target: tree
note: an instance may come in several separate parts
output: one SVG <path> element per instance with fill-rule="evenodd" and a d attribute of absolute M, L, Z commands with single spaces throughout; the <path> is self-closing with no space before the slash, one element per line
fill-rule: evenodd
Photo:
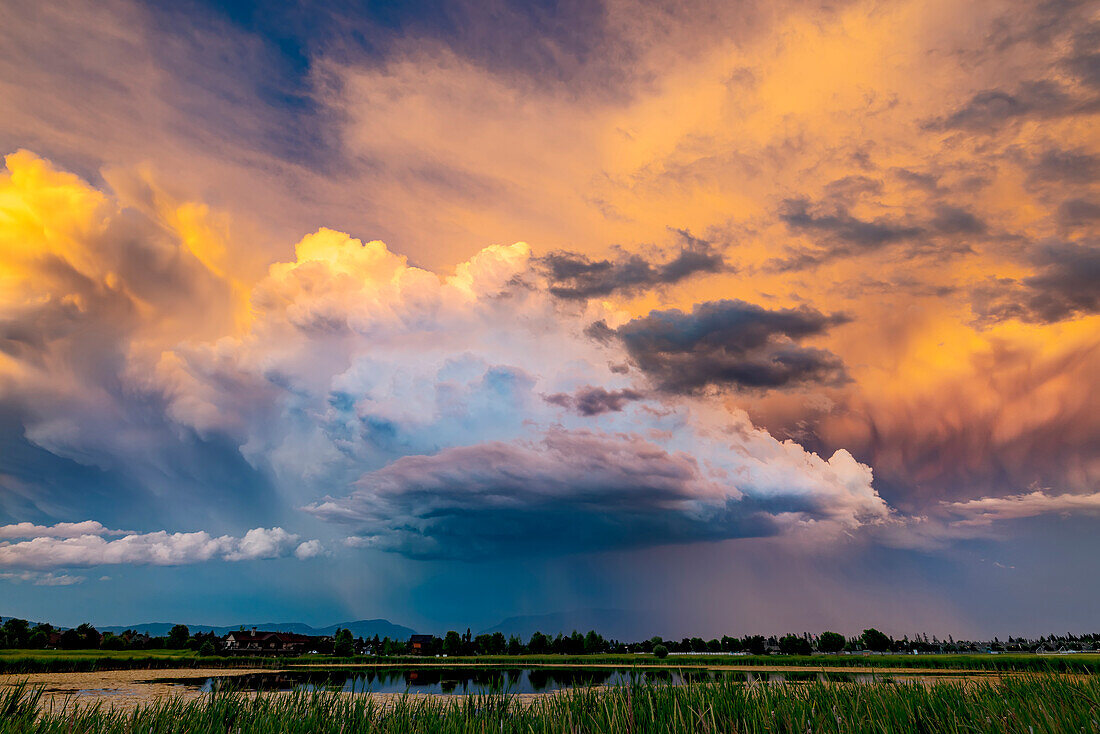
<path fill-rule="evenodd" d="M 753 655 L 761 655 L 765 653 L 766 649 L 766 641 L 764 637 L 759 635 L 749 636 L 744 639 L 744 647 Z"/>
<path fill-rule="evenodd" d="M 69 650 L 82 648 L 82 635 L 75 629 L 68 629 L 61 633 L 59 641 L 59 646 L 63 649 Z"/>
<path fill-rule="evenodd" d="M 517 635 L 513 635 L 508 638 L 507 653 L 510 655 L 515 656 L 522 655 L 524 651 L 524 646 L 522 641 Z"/>
<path fill-rule="evenodd" d="M 443 644 L 443 653 L 448 656 L 455 656 L 462 654 L 463 642 L 462 638 L 457 631 L 452 630 L 447 632 Z"/>
<path fill-rule="evenodd" d="M 742 644 L 740 639 L 728 636 L 723 636 L 721 639 L 722 650 L 726 652 L 740 652 L 742 649 Z"/>
<path fill-rule="evenodd" d="M 354 655 L 354 639 L 349 629 L 337 629 L 334 640 L 333 656 L 337 657 L 350 657 Z"/>
<path fill-rule="evenodd" d="M 488 634 L 479 634 L 474 639 L 474 646 L 477 654 L 492 654 L 492 636 Z"/>
<path fill-rule="evenodd" d="M 839 653 L 839 651 L 844 649 L 844 635 L 837 632 L 823 632 L 821 637 L 817 637 L 817 649 L 819 649 L 824 653 Z"/>
<path fill-rule="evenodd" d="M 663 644 L 659 644 L 654 646 L 653 653 L 657 658 L 662 659 L 666 658 L 668 656 L 669 652 L 668 648 Z"/>
<path fill-rule="evenodd" d="M 550 641 L 545 634 L 537 631 L 532 634 L 528 646 L 528 651 L 533 655 L 544 654 L 549 651 L 550 645 Z"/>
<path fill-rule="evenodd" d="M 21 648 L 26 647 L 30 636 L 30 631 L 28 622 L 22 619 L 10 618 L 3 625 L 3 632 L 7 639 L 7 646 L 14 648 Z"/>
<path fill-rule="evenodd" d="M 87 623 L 83 623 L 76 628 L 76 632 L 80 638 L 80 647 L 84 649 L 91 649 L 98 648 L 101 640 L 101 636 L 94 627 Z"/>
<path fill-rule="evenodd" d="M 780 638 L 778 642 L 781 653 L 789 655 L 807 655 L 812 652 L 810 642 L 802 637 L 792 634 L 788 634 Z"/>
<path fill-rule="evenodd" d="M 105 650 L 112 650 L 117 651 L 125 649 L 126 645 L 125 639 L 121 637 L 108 632 L 104 634 L 100 647 Z"/>
<path fill-rule="evenodd" d="M 190 637 L 189 629 L 186 625 L 178 624 L 171 628 L 165 646 L 171 649 L 184 649 Z"/>
<path fill-rule="evenodd" d="M 828 653 L 838 653 L 844 648 L 845 642 L 844 636 L 838 633 L 830 631 L 825 631 L 820 636 L 818 642 L 818 647 L 821 652 Z"/>
<path fill-rule="evenodd" d="M 606 645 L 604 638 L 593 630 L 590 630 L 584 638 L 584 648 L 583 650 L 585 654 L 596 654 L 601 652 L 605 649 Z"/>
<path fill-rule="evenodd" d="M 198 655 L 202 657 L 209 657 L 215 655 L 216 651 L 214 645 L 210 640 L 205 640 L 198 649 Z"/>
<path fill-rule="evenodd" d="M 891 647 L 892 641 L 890 637 L 874 628 L 864 629 L 862 635 L 862 639 L 865 646 L 871 651 L 880 652 L 888 651 Z"/>

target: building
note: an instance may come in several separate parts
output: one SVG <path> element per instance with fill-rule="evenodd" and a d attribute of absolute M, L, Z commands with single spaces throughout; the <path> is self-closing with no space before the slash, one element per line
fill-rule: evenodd
<path fill-rule="evenodd" d="M 432 635 L 422 635 L 414 634 L 409 638 L 408 650 L 411 655 L 418 655 L 431 654 L 432 646 L 435 637 Z"/>
<path fill-rule="evenodd" d="M 255 627 L 250 630 L 241 630 L 228 633 L 222 640 L 223 650 L 230 654 L 253 655 L 297 655 L 313 651 L 326 639 L 292 633 L 259 631 Z"/>

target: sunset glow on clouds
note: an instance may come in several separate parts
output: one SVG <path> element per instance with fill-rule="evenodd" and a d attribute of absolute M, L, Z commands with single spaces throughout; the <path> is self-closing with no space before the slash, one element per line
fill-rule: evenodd
<path fill-rule="evenodd" d="M 405 8 L 383 18 L 331 2 L 310 17 L 124 2 L 94 6 L 13 2 L 0 12 L 14 40 L 0 51 L 0 142 L 0 389 L 0 577 L 36 610 L 35 585 L 96 593 L 66 570 L 101 565 L 170 565 L 182 589 L 226 561 L 275 564 L 293 579 L 322 567 L 345 579 L 308 614 L 392 616 L 442 624 L 449 613 L 430 587 L 434 572 L 472 580 L 517 558 L 542 568 L 512 594 L 461 604 L 477 620 L 597 605 L 627 608 L 654 604 L 640 589 L 599 592 L 600 582 L 649 563 L 674 577 L 685 546 L 710 559 L 683 572 L 700 584 L 754 574 L 757 595 L 779 594 L 810 562 L 830 565 L 814 611 L 842 622 L 848 612 L 827 588 L 858 576 L 871 615 L 895 580 L 876 560 L 888 552 L 942 607 L 913 606 L 901 623 L 972 629 L 990 611 L 953 593 L 974 553 L 1027 555 L 1041 574 L 1059 537 L 1077 537 L 1088 573 L 1100 475 L 1100 177 L 1098 45 L 1100 18 L 1089 4 L 793 3 L 667 5 L 612 2 L 599 6 Z M 755 626 L 767 621 L 742 602 L 715 592 L 713 611 Z M 592 589 L 561 582 L 576 557 L 593 566 Z M 1026 587 L 1007 579 L 989 599 L 1015 605 Z M 689 625 L 692 613 L 661 607 L 665 625 Z"/>

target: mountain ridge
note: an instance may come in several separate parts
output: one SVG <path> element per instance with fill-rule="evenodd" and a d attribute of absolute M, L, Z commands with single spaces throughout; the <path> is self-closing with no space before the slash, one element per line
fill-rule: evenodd
<path fill-rule="evenodd" d="M 354 637 L 370 638 L 376 635 L 393 639 L 406 639 L 417 631 L 415 629 L 393 623 L 385 618 L 350 621 L 319 627 L 314 627 L 305 623 L 296 621 L 251 623 L 230 625 L 186 624 L 192 635 L 199 632 L 213 632 L 220 636 L 242 628 L 247 630 L 254 627 L 258 630 L 284 632 L 316 636 L 331 636 L 340 628 L 349 629 Z M 107 625 L 95 627 L 101 632 L 121 633 L 127 630 L 133 630 L 153 636 L 165 636 L 177 622 L 147 622 L 138 624 L 124 625 Z"/>

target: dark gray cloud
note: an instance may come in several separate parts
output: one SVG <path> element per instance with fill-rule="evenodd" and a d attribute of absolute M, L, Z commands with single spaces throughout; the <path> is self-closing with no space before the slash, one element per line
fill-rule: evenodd
<path fill-rule="evenodd" d="M 841 314 L 827 315 L 811 308 L 769 310 L 737 299 L 696 304 L 689 314 L 677 309 L 650 312 L 613 330 L 600 321 L 589 328 L 589 335 L 602 340 L 618 339 L 627 350 L 635 365 L 649 376 L 661 390 L 677 393 L 691 393 L 710 386 L 744 388 L 782 388 L 808 383 L 834 384 L 846 380 L 846 374 L 841 360 L 829 351 L 799 345 L 797 340 L 822 334 L 835 325 L 846 322 L 848 318 Z"/>
<path fill-rule="evenodd" d="M 1028 179 L 1032 182 L 1048 182 L 1070 184 L 1088 184 L 1100 179 L 1100 157 L 1080 148 L 1069 150 L 1053 148 L 1044 152 L 1028 164 L 1029 172 Z"/>
<path fill-rule="evenodd" d="M 827 197 L 844 201 L 850 201 L 864 194 L 877 194 L 882 192 L 882 182 L 863 175 L 851 175 L 829 182 L 825 187 L 825 193 Z"/>
<path fill-rule="evenodd" d="M 1070 199 L 1063 202 L 1058 208 L 1058 218 L 1060 223 L 1066 226 L 1082 226 L 1100 220 L 1100 203 L 1084 199 Z"/>
<path fill-rule="evenodd" d="M 609 391 L 601 387 L 585 386 L 571 395 L 567 393 L 556 393 L 543 398 L 549 403 L 557 405 L 585 416 L 592 416 L 599 415 L 609 412 L 620 412 L 629 403 L 644 398 L 644 394 L 627 388 Z"/>
<path fill-rule="evenodd" d="M 912 224 L 884 218 L 864 220 L 851 215 L 844 203 L 834 202 L 828 206 L 815 205 L 806 197 L 783 200 L 777 216 L 793 231 L 815 237 L 819 246 L 815 249 L 796 249 L 790 256 L 770 261 L 768 267 L 782 271 L 809 268 L 835 258 L 851 256 L 878 250 L 895 244 L 914 240 L 925 234 L 925 229 Z"/>
<path fill-rule="evenodd" d="M 695 237 L 685 230 L 675 230 L 683 242 L 677 254 L 669 261 L 656 264 L 637 254 L 620 252 L 615 259 L 594 260 L 583 254 L 567 251 L 556 251 L 538 259 L 537 264 L 550 279 L 550 292 L 559 298 L 582 299 L 605 296 L 618 292 L 631 292 L 674 284 L 697 274 L 724 272 L 730 269 L 722 255 L 710 242 Z"/>
<path fill-rule="evenodd" d="M 511 554 L 554 554 L 770 535 L 779 531 L 774 514 L 792 511 L 822 518 L 847 500 L 823 493 L 752 499 L 712 482 L 692 456 L 666 450 L 634 435 L 558 431 L 536 442 L 493 442 L 447 449 L 433 456 L 408 456 L 362 477 L 348 497 L 325 499 L 304 509 L 325 521 L 348 525 L 358 536 L 354 543 L 421 559 L 449 558 L 476 559 Z"/>
<path fill-rule="evenodd" d="M 939 186 L 940 176 L 935 174 L 910 170 L 905 168 L 896 167 L 891 169 L 891 173 L 899 180 L 907 185 L 933 193 L 939 191 Z"/>
<path fill-rule="evenodd" d="M 1100 90 L 1100 29 L 1100 22 L 1094 22 L 1087 25 L 1074 36 L 1071 54 L 1064 59 L 1063 64 L 1068 71 L 1076 77 L 1079 83 L 1094 90 Z"/>
<path fill-rule="evenodd" d="M 1022 279 L 996 279 L 972 289 L 972 306 L 980 321 L 989 323 L 1012 319 L 1042 323 L 1050 323 L 1100 312 L 1100 247 L 1093 243 L 1056 243 L 1040 247 L 1030 257 L 1037 270 L 1036 274 Z"/>
<path fill-rule="evenodd" d="M 1048 80 L 1036 80 L 1022 83 L 1012 92 L 1001 89 L 988 89 L 974 94 L 969 100 L 947 115 L 928 121 L 925 125 L 926 129 L 937 130 L 960 130 L 977 133 L 990 133 L 996 131 L 1009 122 L 1021 119 L 1050 119 L 1085 114 L 1094 114 L 1100 110 L 1100 100 L 1075 94 L 1058 83 Z"/>
<path fill-rule="evenodd" d="M 943 234 L 979 234 L 986 231 L 986 224 L 972 213 L 964 209 L 940 203 L 935 210 L 935 214 L 930 223 L 935 230 Z"/>
<path fill-rule="evenodd" d="M 779 217 L 791 228 L 802 232 L 819 234 L 856 249 L 872 250 L 886 245 L 916 237 L 924 231 L 920 228 L 885 219 L 862 220 L 850 215 L 844 207 L 838 207 L 831 213 L 812 211 L 812 204 L 807 198 L 786 199 L 780 208 Z"/>
<path fill-rule="evenodd" d="M 990 25 L 988 34 L 980 39 L 984 53 L 991 47 L 997 52 L 1010 51 L 1015 45 L 1026 44 L 1042 47 L 1050 46 L 1057 39 L 1065 35 L 1067 30 L 1077 27 L 1086 20 L 1090 3 L 1086 0 L 1041 0 L 1033 3 L 1005 5 L 1006 11 Z"/>

